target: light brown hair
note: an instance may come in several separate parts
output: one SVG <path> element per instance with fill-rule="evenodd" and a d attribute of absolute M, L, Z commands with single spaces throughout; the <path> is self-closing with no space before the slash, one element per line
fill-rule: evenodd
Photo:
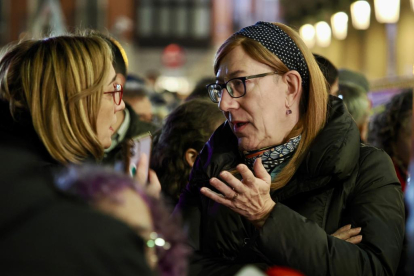
<path fill-rule="evenodd" d="M 98 139 L 96 122 L 104 86 L 112 61 L 112 55 L 109 46 L 101 37 L 86 37 L 82 35 L 66 35 L 37 40 L 29 40 L 23 41 L 11 47 L 2 58 L 0 62 L 0 98 L 9 102 L 11 115 L 15 118 L 19 112 L 30 112 L 34 128 L 46 148 L 53 158 L 61 163 L 78 163 L 90 156 L 98 159 L 103 156 L 103 148 Z"/>
<path fill-rule="evenodd" d="M 271 189 L 275 190 L 285 186 L 292 177 L 301 163 L 314 139 L 325 124 L 327 115 L 327 106 L 328 94 L 324 77 L 310 50 L 305 45 L 296 31 L 285 25 L 280 23 L 272 23 L 278 26 L 291 37 L 301 51 L 306 61 L 309 71 L 309 90 L 303 91 L 300 101 L 300 119 L 296 125 L 284 140 L 284 143 L 291 138 L 301 134 L 302 138 L 296 150 L 289 163 L 283 169 L 274 180 L 271 185 Z M 278 57 L 263 46 L 259 42 L 241 35 L 233 35 L 223 43 L 223 45 L 217 51 L 214 64 L 214 70 L 216 75 L 221 61 L 230 51 L 239 46 L 252 58 L 261 63 L 268 65 L 281 75 L 285 74 L 289 69 Z"/>

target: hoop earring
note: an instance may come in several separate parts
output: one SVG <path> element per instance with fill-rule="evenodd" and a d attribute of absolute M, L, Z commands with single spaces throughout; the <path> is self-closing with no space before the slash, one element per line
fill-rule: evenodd
<path fill-rule="evenodd" d="M 292 114 L 292 110 L 288 109 L 286 111 L 286 115 L 288 115 Z"/>

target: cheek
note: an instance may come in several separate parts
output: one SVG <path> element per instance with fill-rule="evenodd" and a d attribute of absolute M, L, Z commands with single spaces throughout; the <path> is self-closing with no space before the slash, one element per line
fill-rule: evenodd
<path fill-rule="evenodd" d="M 112 122 L 114 114 L 114 109 L 111 105 L 104 103 L 103 102 L 99 110 L 97 120 L 97 129 L 98 133 L 104 129 L 104 128 L 108 128 Z"/>

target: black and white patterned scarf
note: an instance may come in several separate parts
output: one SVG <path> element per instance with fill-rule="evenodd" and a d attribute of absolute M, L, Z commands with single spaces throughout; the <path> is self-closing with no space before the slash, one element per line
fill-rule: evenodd
<path fill-rule="evenodd" d="M 279 165 L 286 161 L 290 159 L 297 147 L 301 139 L 301 134 L 292 138 L 287 142 L 281 145 L 269 147 L 253 151 L 244 151 L 245 160 L 245 164 L 253 171 L 253 165 L 255 161 L 258 157 L 261 157 L 262 163 L 269 174 Z"/>

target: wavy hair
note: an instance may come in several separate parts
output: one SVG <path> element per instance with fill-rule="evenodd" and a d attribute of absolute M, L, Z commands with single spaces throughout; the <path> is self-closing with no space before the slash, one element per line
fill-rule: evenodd
<path fill-rule="evenodd" d="M 210 100 L 204 99 L 195 99 L 184 103 L 176 108 L 167 118 L 161 130 L 161 132 L 155 135 L 151 161 L 151 168 L 153 168 L 159 177 L 163 192 L 175 202 L 177 202 L 182 191 L 188 181 L 191 167 L 186 161 L 185 154 L 187 149 L 192 148 L 199 153 L 217 126 L 225 121 L 225 118 L 220 110 Z"/>
<path fill-rule="evenodd" d="M 86 37 L 81 34 L 52 37 L 40 40 L 27 40 L 10 47 L 0 62 L 0 99 L 5 100 L 9 103 L 11 115 L 16 119 L 19 112 L 29 112 L 36 132 L 53 158 L 62 164 L 73 163 L 78 163 L 90 156 L 100 159 L 103 155 L 103 148 L 98 139 L 96 122 L 101 100 L 104 84 L 112 62 L 111 50 L 104 39 L 97 37 Z"/>
<path fill-rule="evenodd" d="M 274 190 L 285 186 L 294 174 L 305 156 L 309 147 L 319 132 L 325 125 L 327 117 L 327 108 L 328 94 L 325 79 L 312 53 L 306 46 L 296 31 L 285 25 L 280 23 L 272 23 L 279 27 L 292 38 L 302 53 L 306 61 L 309 71 L 310 80 L 309 89 L 303 92 L 300 101 L 300 118 L 297 124 L 287 136 L 284 142 L 297 135 L 302 134 L 301 140 L 291 160 L 283 169 L 272 183 L 270 187 Z M 233 35 L 225 41 L 218 50 L 215 57 L 214 66 L 215 75 L 217 74 L 220 64 L 223 59 L 230 51 L 239 46 L 253 59 L 270 67 L 282 75 L 289 71 L 288 67 L 274 54 L 258 42 L 252 39 L 239 35 Z"/>
<path fill-rule="evenodd" d="M 396 160 L 395 144 L 401 129 L 408 123 L 407 120 L 411 118 L 413 107 L 413 89 L 407 89 L 392 97 L 390 101 L 385 106 L 385 110 L 382 112 L 374 116 L 370 123 L 368 138 L 368 143 L 376 147 L 383 149 L 394 160 L 401 164 L 401 160 Z"/>

